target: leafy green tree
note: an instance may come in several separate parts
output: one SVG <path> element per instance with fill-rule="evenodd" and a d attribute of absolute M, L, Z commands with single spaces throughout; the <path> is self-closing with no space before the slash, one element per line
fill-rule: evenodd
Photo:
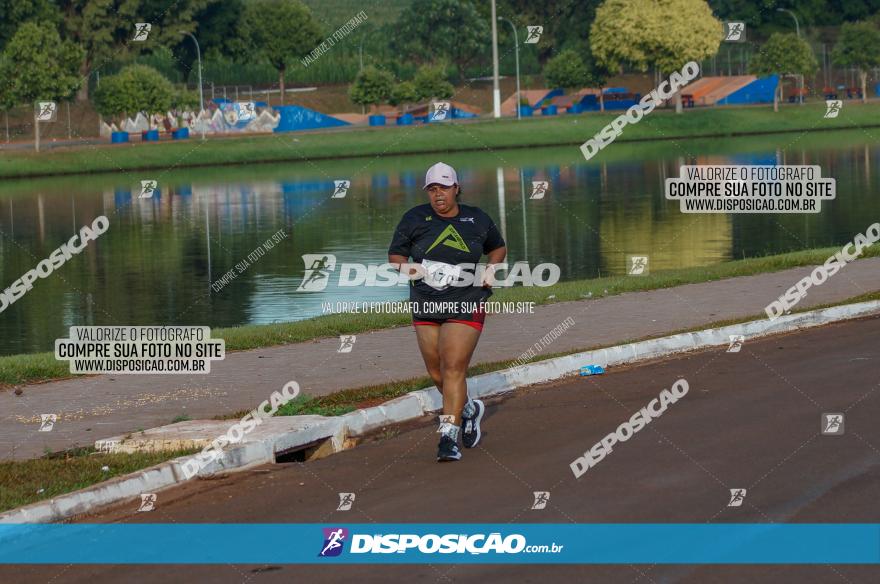
<path fill-rule="evenodd" d="M 27 103 L 32 106 L 38 101 L 59 101 L 71 99 L 83 81 L 77 73 L 78 65 L 82 58 L 82 50 L 69 41 L 62 41 L 55 27 L 50 24 L 38 24 L 34 22 L 23 23 L 7 44 L 0 59 L 0 78 L 6 86 L 3 92 L 2 102 L 9 105 Z M 39 152 L 39 122 L 35 111 L 34 123 L 35 129 L 35 149 Z"/>
<path fill-rule="evenodd" d="M 248 57 L 249 41 L 246 19 L 242 17 L 246 10 L 246 6 L 243 0 L 209 0 L 206 5 L 193 15 L 193 20 L 197 26 L 191 33 L 198 39 L 203 61 L 233 60 L 239 62 L 247 62 Z M 174 63 L 186 80 L 194 77 L 197 56 L 195 45 L 190 38 L 180 35 L 172 47 L 176 58 Z"/>
<path fill-rule="evenodd" d="M 841 27 L 838 41 L 832 52 L 832 59 L 835 64 L 844 67 L 854 67 L 858 69 L 861 83 L 863 104 L 867 102 L 867 78 L 869 70 L 880 65 L 880 31 L 872 24 L 865 22 L 858 23 L 846 23 Z"/>
<path fill-rule="evenodd" d="M 446 80 L 445 68 L 441 65 L 437 65 L 431 66 L 427 65 L 419 68 L 414 78 L 414 84 L 419 100 L 447 99 L 452 97 L 455 94 L 453 85 Z"/>
<path fill-rule="evenodd" d="M 180 30 L 191 32 L 197 28 L 192 16 L 210 0 L 176 0 L 172 6 L 165 0 L 57 0 L 58 7 L 64 16 L 61 25 L 63 38 L 70 39 L 85 50 L 80 69 L 81 77 L 88 78 L 94 70 L 99 70 L 111 61 L 126 57 L 141 51 L 149 51 L 151 47 L 158 45 L 174 46 L 180 43 Z M 131 42 L 135 32 L 135 25 L 138 21 L 152 24 L 146 42 Z M 88 99 L 88 84 L 84 82 L 76 98 L 81 101 Z"/>
<path fill-rule="evenodd" d="M 393 76 L 386 71 L 379 70 L 374 66 L 367 66 L 358 74 L 354 82 L 350 88 L 349 95 L 352 101 L 357 104 L 371 107 L 388 101 L 391 96 L 394 83 Z"/>
<path fill-rule="evenodd" d="M 0 0 L 0 51 L 23 23 L 30 21 L 57 25 L 61 19 L 61 15 L 56 6 L 49 0 Z"/>
<path fill-rule="evenodd" d="M 573 50 L 567 49 L 560 52 L 549 60 L 545 66 L 543 72 L 545 79 L 551 88 L 562 88 L 567 90 L 584 87 L 587 81 L 587 70 L 583 60 L 579 54 Z"/>
<path fill-rule="evenodd" d="M 199 96 L 198 92 L 185 89 L 176 90 L 172 95 L 171 104 L 171 108 L 179 111 L 184 110 L 190 110 L 198 112 L 200 105 Z"/>
<path fill-rule="evenodd" d="M 616 72 L 604 65 L 599 63 L 590 53 L 585 63 L 587 74 L 587 86 L 599 89 L 599 96 L 600 112 L 604 112 L 604 89 L 607 84 L 609 79 L 614 76 Z"/>
<path fill-rule="evenodd" d="M 812 75 L 819 67 L 815 56 L 809 44 L 794 33 L 774 33 L 751 60 L 750 67 L 754 74 L 763 76 L 777 74 L 778 78 L 777 86 L 774 91 L 774 100 L 773 104 L 774 112 L 778 112 L 778 104 L 782 94 L 782 77 L 788 75 Z"/>
<path fill-rule="evenodd" d="M 247 4 L 247 30 L 253 44 L 278 72 L 282 105 L 285 97 L 285 74 L 290 65 L 296 62 L 319 46 L 324 39 L 321 27 L 312 14 L 311 10 L 299 0 L 255 0 Z"/>
<path fill-rule="evenodd" d="M 124 116 L 133 116 L 140 112 L 147 114 L 164 113 L 171 109 L 176 95 L 172 84 L 156 70 L 146 65 L 129 65 L 116 74 L 102 79 L 101 85 L 96 89 L 94 96 L 94 106 L 101 115 L 112 118 L 118 118 Z"/>
<path fill-rule="evenodd" d="M 422 0 L 412 3 L 401 14 L 395 26 L 397 34 L 393 38 L 391 43 L 392 51 L 405 58 L 411 58 L 424 63 L 434 62 L 440 59 L 446 59 L 456 66 L 459 80 L 464 81 L 466 67 L 476 59 L 483 55 L 490 46 L 491 32 L 486 19 L 481 17 L 472 0 Z"/>
<path fill-rule="evenodd" d="M 597 62 L 611 70 L 618 70 L 622 64 L 628 64 L 642 71 L 652 66 L 666 76 L 691 61 L 699 62 L 716 54 L 722 38 L 722 24 L 712 15 L 712 11 L 704 0 L 659 0 L 648 2 L 641 0 L 607 0 L 596 10 L 596 18 L 591 26 L 590 43 L 592 52 Z M 682 113 L 680 91 L 676 96 L 676 112 Z"/>
<path fill-rule="evenodd" d="M 520 43 L 526 38 L 528 25 L 541 25 L 543 29 L 538 43 L 526 45 L 537 50 L 539 62 L 545 63 L 557 49 L 578 48 L 587 44 L 589 29 L 583 25 L 592 21 L 595 17 L 596 8 L 601 4 L 601 0 L 568 0 L 561 2 L 526 0 L 498 0 L 497 15 L 505 17 L 516 25 Z M 478 7 L 485 21 L 490 22 L 491 10 L 488 2 L 480 2 Z M 498 34 L 512 37 L 507 23 L 499 23 Z M 514 41 L 510 37 L 509 44 Z"/>
<path fill-rule="evenodd" d="M 410 81 L 403 81 L 403 82 L 396 84 L 392 89 L 389 101 L 390 104 L 395 106 L 408 104 L 417 101 L 419 97 L 414 83 Z"/>

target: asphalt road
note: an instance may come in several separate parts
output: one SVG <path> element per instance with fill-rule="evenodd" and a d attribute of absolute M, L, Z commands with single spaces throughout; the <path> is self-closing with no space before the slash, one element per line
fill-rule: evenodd
<path fill-rule="evenodd" d="M 137 514 L 135 502 L 83 520 L 91 522 L 231 522 L 350 523 L 395 522 L 536 522 L 559 523 L 624 522 L 880 522 L 880 425 L 876 424 L 880 411 L 880 316 L 746 343 L 739 353 L 714 350 L 520 391 L 489 403 L 483 443 L 456 463 L 436 464 L 436 422 L 430 419 L 391 431 L 350 451 L 314 462 L 278 464 L 212 481 L 202 481 L 159 493 L 155 511 Z M 234 566 L 65 566 L 0 568 L 0 582 L 104 583 L 109 582 L 386 582 L 391 580 L 437 582 L 778 582 L 877 582 L 880 566 L 570 566 L 425 565 L 403 566 Z M 577 480 L 568 464 L 681 377 L 691 386 L 686 396 Z M 821 435 L 820 422 L 822 412 L 841 412 L 845 414 L 844 435 Z M 357 494 L 351 511 L 336 512 L 339 491 Z M 531 510 L 534 491 L 550 491 L 550 503 L 545 510 Z M 748 489 L 742 507 L 728 507 L 732 488 Z"/>

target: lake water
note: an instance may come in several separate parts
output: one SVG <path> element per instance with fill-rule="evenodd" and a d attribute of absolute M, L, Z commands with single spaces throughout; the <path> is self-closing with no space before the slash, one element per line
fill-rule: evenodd
<path fill-rule="evenodd" d="M 734 259 L 845 243 L 880 217 L 878 141 L 861 131 L 763 136 L 755 138 L 630 144 L 616 142 L 587 164 L 576 146 L 420 156 L 403 156 L 198 169 L 3 182 L 0 186 L 0 288 L 5 288 L 101 214 L 109 217 L 110 229 L 0 314 L 0 355 L 49 350 L 71 325 L 188 324 L 214 327 L 299 320 L 320 315 L 322 301 L 404 299 L 407 288 L 340 288 L 332 281 L 323 292 L 296 292 L 304 276 L 303 254 L 334 254 L 339 262 L 384 263 L 391 234 L 404 210 L 427 201 L 421 187 L 426 168 L 439 159 L 456 166 L 463 189 L 462 202 L 479 206 L 493 217 L 507 239 L 510 261 L 558 263 L 563 281 L 625 273 L 627 255 L 649 255 L 651 271 L 709 265 Z M 728 215 L 684 214 L 663 196 L 663 179 L 677 176 L 680 164 L 816 164 L 837 181 L 837 200 L 825 202 L 817 215 L 777 214 Z M 280 241 L 253 262 L 245 259 L 275 233 Z M 152 198 L 139 198 L 142 180 L 157 180 L 158 190 Z M 531 199 L 532 181 L 549 181 L 545 199 Z M 351 181 L 345 198 L 333 198 L 334 179 Z M 216 282 L 231 269 L 237 276 L 222 287 Z"/>

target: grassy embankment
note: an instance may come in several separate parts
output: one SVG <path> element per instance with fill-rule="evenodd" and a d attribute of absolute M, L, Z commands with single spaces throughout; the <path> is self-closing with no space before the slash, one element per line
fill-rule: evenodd
<path fill-rule="evenodd" d="M 365 128 L 327 132 L 298 133 L 216 138 L 143 144 L 136 141 L 126 145 L 84 146 L 52 150 L 38 154 L 30 151 L 8 151 L 0 160 L 0 177 L 7 178 L 154 169 L 169 170 L 179 168 L 287 161 L 300 162 L 363 156 L 373 157 L 435 152 L 477 151 L 557 145 L 580 145 L 616 117 L 620 112 L 601 114 L 561 115 L 551 118 L 484 120 L 473 122 L 451 122 L 405 127 Z M 824 103 L 785 107 L 777 114 L 768 107 L 744 107 L 689 110 L 680 115 L 665 111 L 655 111 L 637 124 L 627 126 L 614 143 L 706 137 L 725 137 L 784 132 L 811 132 L 824 130 L 880 127 L 880 103 L 862 104 L 848 101 L 837 119 L 824 119 Z M 592 160 L 603 159 L 605 152 Z"/>

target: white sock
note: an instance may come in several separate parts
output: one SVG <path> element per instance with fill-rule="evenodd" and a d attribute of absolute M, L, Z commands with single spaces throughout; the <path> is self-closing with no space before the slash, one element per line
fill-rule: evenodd
<path fill-rule="evenodd" d="M 449 422 L 443 422 L 440 426 L 439 430 L 441 434 L 445 435 L 451 438 L 457 442 L 460 429 L 460 426 L 457 426 Z"/>
<path fill-rule="evenodd" d="M 467 402 L 463 408 L 462 416 L 466 418 L 472 418 L 476 413 L 476 407 L 472 399 L 469 396 Z"/>

